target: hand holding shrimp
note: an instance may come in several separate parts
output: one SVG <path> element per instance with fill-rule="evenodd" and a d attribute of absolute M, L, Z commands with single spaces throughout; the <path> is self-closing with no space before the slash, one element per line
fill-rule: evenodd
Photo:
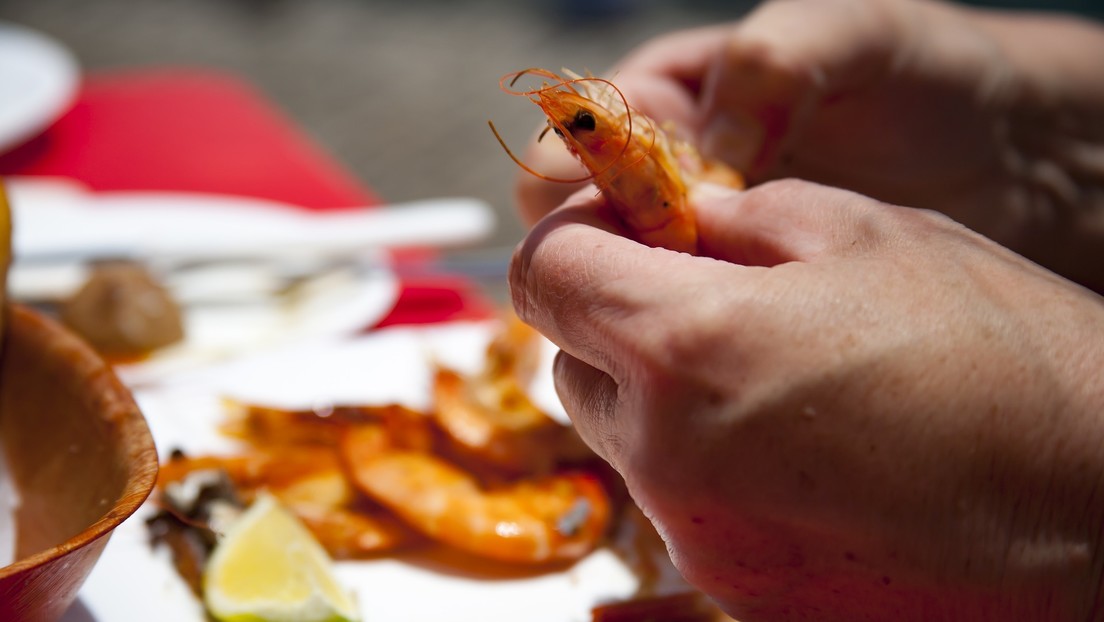
<path fill-rule="evenodd" d="M 1103 382 L 1096 370 L 1104 359 L 1104 308 L 1098 298 L 936 214 L 892 206 L 839 190 L 787 180 L 696 202 L 703 257 L 653 252 L 625 239 L 594 214 L 595 198 L 582 191 L 539 223 L 519 249 L 511 267 L 511 289 L 517 313 L 563 349 L 554 366 L 557 390 L 583 439 L 623 475 L 634 499 L 655 522 L 683 575 L 741 620 L 870 620 L 1087 619 L 1104 570 L 1104 500 L 1092 495 L 1104 476 Z"/>
<path fill-rule="evenodd" d="M 981 10 L 934 0 L 764 1 L 743 20 L 668 34 L 645 43 L 617 63 L 611 74 L 634 106 L 662 123 L 673 119 L 705 155 L 722 160 L 745 174 L 750 185 L 790 176 L 853 190 L 895 204 L 937 210 L 1070 279 L 1104 293 L 1104 229 L 1098 223 L 1104 207 L 1104 171 L 1098 156 L 1104 148 L 1104 99 L 1098 60 L 1104 56 L 1104 31 L 1091 21 L 1053 13 L 1014 13 Z M 516 185 L 520 214 L 532 224 L 571 194 L 565 184 L 550 184 L 526 174 Z M 533 168 L 551 176 L 569 176 L 577 167 L 554 140 L 531 144 L 524 158 Z"/>
<path fill-rule="evenodd" d="M 563 348 L 555 367 L 557 390 L 585 440 L 622 473 L 635 499 L 659 528 L 683 574 L 742 620 L 1095 620 L 1104 609 L 1104 500 L 1096 493 L 1104 480 L 1104 386 L 1097 371 L 1104 362 L 1104 308 L 1098 298 L 934 213 L 894 207 L 866 197 L 797 181 L 769 181 L 792 175 L 943 213 L 1077 281 L 1104 292 L 1100 160 L 1104 95 L 1097 59 L 1104 50 L 1104 29 L 1084 20 L 1050 14 L 1001 13 L 927 0 L 793 0 L 764 3 L 739 23 L 677 33 L 649 42 L 621 63 L 615 75 L 634 103 L 659 119 L 679 119 L 701 148 L 746 172 L 755 186 L 744 193 L 717 193 L 694 201 L 699 257 L 648 252 L 595 214 L 603 202 L 532 177 L 521 176 L 519 210 L 536 227 L 515 253 L 510 286 L 518 314 Z M 562 177 L 564 159 L 540 149 L 524 159 L 549 177 Z"/>

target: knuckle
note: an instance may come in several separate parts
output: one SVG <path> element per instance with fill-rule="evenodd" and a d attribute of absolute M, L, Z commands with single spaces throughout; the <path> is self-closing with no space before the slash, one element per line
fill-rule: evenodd
<path fill-rule="evenodd" d="M 513 306 L 521 319 L 532 323 L 540 312 L 557 311 L 562 301 L 564 288 L 569 286 L 570 266 L 574 259 L 572 247 L 562 234 L 557 234 L 551 225 L 546 226 L 547 219 L 536 226 L 514 249 L 508 267 L 508 285 Z"/>
<path fill-rule="evenodd" d="M 596 431 L 595 437 L 599 446 L 598 450 L 601 454 L 614 468 L 620 471 L 623 464 L 626 453 L 626 445 L 625 440 L 621 435 L 614 432 L 608 425 Z"/>
<path fill-rule="evenodd" d="M 713 360 L 711 354 L 719 344 L 732 339 L 734 330 L 731 325 L 731 318 L 742 315 L 738 303 L 715 300 L 710 304 L 692 305 L 685 309 L 677 322 L 673 322 L 655 330 L 647 352 L 641 356 L 641 384 L 662 395 L 674 385 L 685 385 L 689 380 L 711 375 Z"/>
<path fill-rule="evenodd" d="M 814 188 L 821 187 L 816 184 L 796 178 L 784 178 L 767 181 L 751 188 L 744 192 L 745 201 L 752 201 L 760 203 L 772 203 L 780 200 L 794 199 L 809 194 Z"/>
<path fill-rule="evenodd" d="M 739 203 L 739 210 L 749 220 L 755 222 L 765 222 L 772 212 L 778 212 L 784 210 L 788 212 L 799 208 L 803 205 L 816 200 L 815 189 L 820 187 L 815 184 L 792 178 L 785 178 L 765 182 L 750 188 L 743 193 Z"/>

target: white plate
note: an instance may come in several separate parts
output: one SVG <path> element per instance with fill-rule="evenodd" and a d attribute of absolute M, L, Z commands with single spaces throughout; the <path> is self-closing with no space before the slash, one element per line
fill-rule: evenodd
<path fill-rule="evenodd" d="M 79 80 L 79 67 L 71 53 L 61 44 L 39 32 L 7 22 L 0 22 L 0 153 L 17 146 L 41 132 L 66 111 L 73 101 Z"/>
<path fill-rule="evenodd" d="M 223 396 L 293 407 L 336 403 L 403 403 L 414 408 L 428 407 L 432 360 L 462 371 L 473 371 L 480 365 L 490 331 L 487 323 L 458 323 L 433 327 L 385 329 L 353 340 L 335 340 L 295 346 L 181 375 L 156 387 L 136 390 L 135 397 L 146 415 L 162 458 L 176 446 L 190 452 L 232 451 L 233 443 L 217 434 L 216 427 L 222 416 L 218 400 Z M 355 595 L 365 622 L 422 622 L 433 619 L 454 622 L 587 622 L 590 608 L 600 601 L 631 596 L 639 581 L 611 551 L 599 550 L 567 569 L 535 575 L 483 577 L 448 571 L 409 558 L 338 562 L 338 576 Z M 117 529 L 64 622 L 111 622 L 154 619 L 164 622 L 204 622 L 202 608 L 176 574 L 164 549 L 150 550 L 143 521 L 154 511 L 149 503 Z M 550 384 L 550 366 L 546 364 L 540 378 Z"/>

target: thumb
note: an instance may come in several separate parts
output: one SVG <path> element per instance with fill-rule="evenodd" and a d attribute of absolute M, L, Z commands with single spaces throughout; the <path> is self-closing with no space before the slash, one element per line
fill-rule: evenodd
<path fill-rule="evenodd" d="M 824 98 L 836 92 L 869 83 L 889 67 L 895 43 L 896 9 L 888 3 L 842 0 L 821 0 L 813 2 L 767 2 L 736 26 L 719 56 L 715 57 L 704 78 L 701 100 L 703 125 L 700 138 L 703 151 L 747 173 L 752 182 L 779 175 L 786 154 Z"/>

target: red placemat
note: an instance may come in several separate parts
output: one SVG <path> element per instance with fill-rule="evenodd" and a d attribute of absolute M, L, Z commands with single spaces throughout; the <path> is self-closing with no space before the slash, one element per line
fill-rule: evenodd
<path fill-rule="evenodd" d="M 86 76 L 73 107 L 44 133 L 0 157 L 0 175 L 35 175 L 68 177 L 81 181 L 93 190 L 172 190 L 248 196 L 274 200 L 311 209 L 332 209 L 379 204 L 379 198 L 321 149 L 255 89 L 237 77 L 220 72 L 193 68 L 161 68 L 93 73 Z M 379 325 L 434 322 L 487 316 L 492 308 L 466 278 L 437 276 L 426 279 L 405 276 L 397 305 Z"/>

